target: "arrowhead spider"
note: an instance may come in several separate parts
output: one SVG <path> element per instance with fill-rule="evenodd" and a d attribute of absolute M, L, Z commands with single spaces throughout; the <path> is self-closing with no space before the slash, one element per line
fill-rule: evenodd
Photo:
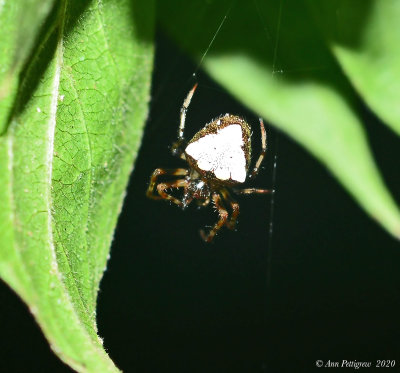
<path fill-rule="evenodd" d="M 208 233 L 200 229 L 200 234 L 205 242 L 210 242 L 224 225 L 229 229 L 235 228 L 239 211 L 239 204 L 232 198 L 231 194 L 262 194 L 271 193 L 271 190 L 254 188 L 236 188 L 249 179 L 254 179 L 257 175 L 266 152 L 266 133 L 262 119 L 260 118 L 261 139 L 262 145 L 260 154 L 251 172 L 249 170 L 251 159 L 251 131 L 249 126 L 243 118 L 228 113 L 220 116 L 206 125 L 187 143 L 184 138 L 184 133 L 186 114 L 197 85 L 196 83 L 186 96 L 180 111 L 180 122 L 177 141 L 172 145 L 172 153 L 187 162 L 188 168 L 166 169 L 156 168 L 151 176 L 149 186 L 146 193 L 149 198 L 156 199 L 163 199 L 173 202 L 184 210 L 194 199 L 200 207 L 206 206 L 212 201 L 218 211 L 219 219 Z M 167 192 L 167 190 L 183 188 L 183 195 L 180 200 Z M 171 177 L 171 181 L 158 182 L 160 176 Z"/>

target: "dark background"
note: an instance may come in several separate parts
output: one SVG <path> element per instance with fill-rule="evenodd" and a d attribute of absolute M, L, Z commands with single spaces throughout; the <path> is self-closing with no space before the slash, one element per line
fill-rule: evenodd
<path fill-rule="evenodd" d="M 294 372 L 314 370 L 316 359 L 371 361 L 400 358 L 400 331 L 398 319 L 400 312 L 400 245 L 368 217 L 320 164 L 286 136 L 268 126 L 268 152 L 264 168 L 252 186 L 276 189 L 273 215 L 270 196 L 239 196 L 241 211 L 237 232 L 223 230 L 210 245 L 203 244 L 197 232 L 201 227 L 213 225 L 217 217 L 211 208 L 200 210 L 193 207 L 184 212 L 165 202 L 145 199 L 149 176 L 156 167 L 178 168 L 184 164 L 171 156 L 168 147 L 175 138 L 178 125 L 179 109 L 186 94 L 194 82 L 191 76 L 196 67 L 164 37 L 159 36 L 154 75 L 151 108 L 143 143 L 132 177 L 99 296 L 98 313 L 99 332 L 112 359 L 124 372 Z M 54 355 L 26 307 L 8 287 L 0 283 L 0 372 L 71 372 Z M 244 108 L 200 71 L 197 76 L 199 86 L 188 112 L 186 134 L 188 139 L 207 122 L 222 113 L 229 112 L 245 117 L 253 127 L 254 153 L 259 149 L 258 117 Z M 398 197 L 400 188 L 399 165 L 400 149 L 398 139 L 364 107 L 362 115 L 376 159 L 391 190 Z M 275 179 L 273 173 L 274 156 L 278 159 Z"/>

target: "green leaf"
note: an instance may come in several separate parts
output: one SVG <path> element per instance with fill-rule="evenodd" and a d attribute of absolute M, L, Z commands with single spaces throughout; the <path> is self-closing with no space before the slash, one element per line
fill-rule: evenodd
<path fill-rule="evenodd" d="M 7 130 L 0 138 L 0 199 L 2 203 L 0 211 L 0 275 L 24 300 L 40 325 L 54 352 L 75 370 L 83 372 L 116 372 L 116 368 L 104 350 L 96 326 L 96 299 L 99 285 L 109 254 L 109 249 L 130 171 L 141 140 L 143 124 L 146 118 L 153 56 L 153 5 L 151 1 L 112 0 L 83 2 L 62 0 L 48 20 L 48 27 L 40 31 L 39 43 L 22 73 L 17 96 L 13 105 L 0 118 L 1 123 L 9 122 Z M 0 38 L 0 45 L 8 42 L 4 36 Z"/>
<path fill-rule="evenodd" d="M 19 74 L 24 63 L 26 63 L 28 56 L 31 51 L 36 38 L 45 19 L 48 15 L 53 5 L 54 0 L 22 0 L 16 1 L 8 0 L 0 1 L 0 24 L 2 28 L 2 36 L 0 46 L 0 118 L 3 118 L 11 108 L 17 90 Z M 4 126 L 8 123 L 1 120 L 0 134 L 5 130 Z"/>
<path fill-rule="evenodd" d="M 159 15 L 161 24 L 175 40 L 195 57 L 212 77 L 232 93 L 235 97 L 300 143 L 325 165 L 352 195 L 364 210 L 394 236 L 400 239 L 400 213 L 381 177 L 372 155 L 358 111 L 357 98 L 351 86 L 325 44 L 319 30 L 314 24 L 305 2 L 294 0 L 267 2 L 256 1 L 252 2 L 212 1 L 210 6 L 199 0 L 185 3 L 175 0 L 167 3 L 159 1 Z M 331 12 L 325 16 L 336 18 L 336 12 Z M 364 30 L 353 30 L 360 33 Z"/>
<path fill-rule="evenodd" d="M 333 1 L 325 2 L 309 0 L 310 5 L 315 14 L 315 18 L 324 31 L 329 44 L 349 79 L 360 94 L 380 118 L 398 134 L 400 134 L 400 37 L 398 22 L 400 18 L 400 2 L 396 0 L 388 0 L 384 1 L 374 0 Z M 333 12 L 337 17 L 332 17 Z M 358 29 L 354 29 L 356 24 Z"/>

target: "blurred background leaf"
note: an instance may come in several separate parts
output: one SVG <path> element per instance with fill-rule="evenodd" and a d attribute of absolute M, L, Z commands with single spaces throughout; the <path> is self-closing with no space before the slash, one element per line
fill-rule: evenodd
<path fill-rule="evenodd" d="M 358 61 L 365 60 L 370 69 L 358 69 L 357 64 L 346 69 L 346 77 L 328 47 L 305 2 L 296 0 L 261 2 L 214 1 L 211 7 L 200 1 L 184 2 L 177 0 L 167 4 L 159 1 L 159 19 L 166 30 L 181 47 L 192 55 L 218 83 L 222 85 L 240 101 L 300 143 L 326 166 L 366 212 L 396 238 L 400 238 L 400 213 L 374 161 L 360 115 L 360 101 L 350 82 L 358 80 L 369 81 L 373 75 L 376 80 L 376 90 L 367 85 L 362 91 L 368 91 L 368 102 L 376 102 L 382 114 L 393 108 L 393 119 L 398 109 L 396 105 L 396 94 L 386 100 L 398 86 L 397 57 L 389 57 L 393 49 L 399 50 L 396 37 L 381 37 L 397 31 L 393 23 L 396 17 L 390 17 L 393 21 L 382 26 L 384 15 L 390 12 L 394 2 L 378 6 L 376 1 L 356 2 L 359 7 L 348 14 L 353 2 L 334 2 L 310 2 L 310 7 L 325 10 L 320 20 L 324 25 L 337 25 L 336 34 L 351 35 L 352 40 L 361 39 L 366 47 L 357 49 Z M 382 91 L 378 88 L 382 72 L 386 80 L 396 80 L 389 88 Z M 371 37 L 379 24 L 379 32 L 376 36 L 384 46 L 380 46 L 378 55 L 373 53 L 377 39 Z M 392 61 L 388 70 L 384 70 L 384 61 L 388 59 Z M 357 22 L 350 22 L 352 13 L 358 13 Z M 376 59 L 375 64 L 369 64 L 370 59 Z M 377 11 L 378 16 L 369 16 Z"/>
<path fill-rule="evenodd" d="M 358 92 L 374 112 L 396 133 L 400 135 L 400 78 L 400 32 L 398 28 L 398 22 L 400 15 L 400 4 L 397 0 L 379 1 L 373 0 L 337 1 L 325 2 L 309 0 L 309 5 L 313 12 L 314 18 L 318 25 L 324 32 L 327 42 L 348 78 Z M 362 33 L 353 31 L 362 28 Z"/>

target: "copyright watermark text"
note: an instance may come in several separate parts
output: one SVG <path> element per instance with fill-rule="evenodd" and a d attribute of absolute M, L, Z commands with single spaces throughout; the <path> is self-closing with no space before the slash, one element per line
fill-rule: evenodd
<path fill-rule="evenodd" d="M 375 367 L 378 368 L 393 368 L 396 364 L 396 360 L 380 360 L 368 361 L 346 360 L 337 360 L 339 361 L 333 360 L 316 360 L 315 365 L 321 368 L 349 368 L 358 369 Z"/>

